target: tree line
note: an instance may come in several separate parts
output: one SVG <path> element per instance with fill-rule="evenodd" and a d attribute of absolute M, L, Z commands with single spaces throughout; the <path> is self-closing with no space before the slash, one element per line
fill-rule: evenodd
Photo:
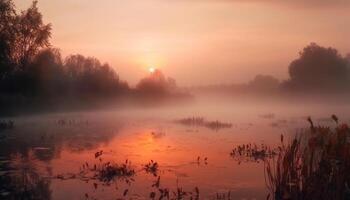
<path fill-rule="evenodd" d="M 337 49 L 330 47 L 324 47 L 312 42 L 299 52 L 299 57 L 293 60 L 288 67 L 288 73 L 289 77 L 285 80 L 280 80 L 270 75 L 256 75 L 251 81 L 242 84 L 222 85 L 215 85 L 202 87 L 196 89 L 199 90 L 218 92 L 226 92 L 231 91 L 236 94 L 239 93 L 267 94 L 268 95 L 272 94 L 283 95 L 283 94 L 294 95 L 307 94 L 312 95 L 316 94 L 326 96 L 332 94 L 350 95 L 350 54 L 344 56 L 339 53 Z"/>
<path fill-rule="evenodd" d="M 82 55 L 70 55 L 65 58 L 63 58 L 59 50 L 51 45 L 50 41 L 52 25 L 44 23 L 42 14 L 38 11 L 37 1 L 33 1 L 32 5 L 27 9 L 18 13 L 12 0 L 0 0 L 0 108 L 5 108 L 11 105 L 15 106 L 20 105 L 27 106 L 34 102 L 41 104 L 57 103 L 78 101 L 83 103 L 89 99 L 92 101 L 96 99 L 117 98 L 123 96 L 135 96 L 155 94 L 155 96 L 170 95 L 176 92 L 176 82 L 172 79 L 167 79 L 159 70 L 139 82 L 136 88 L 130 88 L 127 82 L 121 80 L 113 68 L 108 63 L 102 63 L 97 59 L 93 57 L 86 57 Z"/>
<path fill-rule="evenodd" d="M 81 55 L 71 55 L 63 59 L 59 50 L 52 47 L 50 43 L 51 29 L 51 24 L 43 24 L 42 16 L 38 9 L 36 1 L 26 10 L 18 14 L 12 1 L 10 0 L 0 0 L 0 41 L 0 94 L 6 94 L 28 96 L 38 96 L 49 97 L 57 95 L 67 95 L 71 94 L 78 95 L 87 95 L 92 94 L 115 95 L 123 92 L 127 90 L 128 86 L 126 82 L 121 81 L 115 71 L 107 64 L 103 64 L 95 58 L 91 57 L 85 57 Z"/>
<path fill-rule="evenodd" d="M 158 70 L 141 80 L 135 88 L 131 88 L 127 82 L 121 80 L 115 70 L 108 63 L 101 63 L 98 59 L 77 54 L 63 58 L 59 50 L 50 43 L 52 24 L 44 24 L 42 14 L 38 11 L 37 1 L 33 1 L 32 5 L 26 10 L 18 12 L 12 0 L 0 0 L 0 110 L 9 108 L 28 107 L 33 104 L 50 106 L 65 102 L 76 102 L 81 105 L 86 101 L 94 101 L 98 99 L 115 99 L 127 96 L 136 97 L 135 99 L 142 100 L 151 98 L 178 97 L 190 96 L 178 88 L 174 79 L 165 77 L 163 73 Z M 269 75 L 258 75 L 250 82 L 238 85 L 212 87 L 213 90 L 252 91 L 259 94 L 274 92 L 279 93 L 289 92 L 320 93 L 347 93 L 350 88 L 350 55 L 344 56 L 332 47 L 323 47 L 313 42 L 301 51 L 299 57 L 292 61 L 289 67 L 289 79 L 281 81 Z"/>

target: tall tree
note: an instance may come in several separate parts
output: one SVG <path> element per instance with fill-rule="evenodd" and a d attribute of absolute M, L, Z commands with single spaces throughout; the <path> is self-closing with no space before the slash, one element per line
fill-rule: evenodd
<path fill-rule="evenodd" d="M 299 58 L 296 59 L 290 64 L 289 69 L 290 80 L 286 81 L 286 86 L 300 90 L 317 90 L 321 91 L 328 90 L 342 90 L 347 89 L 350 79 L 349 72 L 349 62 L 346 57 L 343 57 L 336 49 L 332 48 L 326 48 L 313 43 L 303 49 L 303 50 L 300 54 Z"/>
<path fill-rule="evenodd" d="M 33 3 L 31 7 L 21 13 L 18 17 L 17 22 L 16 34 L 15 50 L 13 55 L 13 59 L 19 66 L 22 70 L 34 57 L 40 49 L 50 46 L 49 40 L 51 35 L 51 24 L 44 24 L 42 18 L 42 14 L 38 10 L 37 1 L 33 1 Z"/>
<path fill-rule="evenodd" d="M 17 16 L 15 10 L 14 5 L 11 0 L 0 0 L 0 79 L 1 81 L 4 77 L 9 72 L 11 64 L 11 57 L 13 48 L 13 44 L 14 44 L 16 39 L 15 28 L 16 20 Z"/>
<path fill-rule="evenodd" d="M 51 35 L 51 24 L 43 24 L 42 15 L 38 10 L 37 1 L 33 1 L 32 5 L 26 10 L 21 12 L 21 14 L 17 14 L 12 0 L 0 0 L 0 63 L 2 70 L 9 65 L 18 67 L 23 69 L 34 57 L 38 53 L 40 49 L 50 46 L 49 40 Z"/>

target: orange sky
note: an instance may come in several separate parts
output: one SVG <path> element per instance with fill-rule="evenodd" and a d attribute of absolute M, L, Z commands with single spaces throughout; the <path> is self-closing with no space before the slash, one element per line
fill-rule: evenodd
<path fill-rule="evenodd" d="M 225 83 L 235 83 L 250 80 L 258 73 L 270 74 L 282 79 L 287 77 L 287 68 L 290 61 L 298 56 L 298 52 L 305 46 L 311 42 L 315 42 L 323 46 L 334 46 L 344 54 L 350 52 L 350 0 L 191 0 L 51 0 L 39 0 L 39 9 L 43 13 L 45 22 L 50 22 L 53 26 L 52 44 L 62 50 L 63 55 L 74 53 L 97 57 L 102 61 L 110 63 L 115 68 L 122 78 L 133 84 L 148 73 L 147 68 L 154 67 L 161 69 L 168 75 L 175 78 L 179 85 L 191 85 Z M 14 0 L 19 9 L 25 9 L 30 4 L 31 0 Z"/>

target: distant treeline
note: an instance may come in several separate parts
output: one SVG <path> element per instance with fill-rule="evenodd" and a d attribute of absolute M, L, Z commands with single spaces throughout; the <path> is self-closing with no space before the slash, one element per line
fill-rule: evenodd
<path fill-rule="evenodd" d="M 71 105 L 71 107 L 89 106 L 105 99 L 114 100 L 129 97 L 139 101 L 141 97 L 145 97 L 145 101 L 150 98 L 158 98 L 189 96 L 179 92 L 173 79 L 167 79 L 159 70 L 139 82 L 136 88 L 130 88 L 128 84 L 120 79 L 117 74 L 111 66 L 105 63 L 101 63 L 98 59 L 91 57 L 85 57 L 81 55 L 71 55 L 63 59 L 58 48 L 53 48 L 50 43 L 51 31 L 51 24 L 44 24 L 42 14 L 39 12 L 36 0 L 27 10 L 17 13 L 16 9 L 12 0 L 0 0 L 0 108 L 3 113 L 21 109 L 34 110 L 37 108 L 43 108 L 48 109 L 53 106 L 58 107 L 65 105 Z"/>
<path fill-rule="evenodd" d="M 315 43 L 312 43 L 305 47 L 299 54 L 299 58 L 293 60 L 289 66 L 289 79 L 281 81 L 274 77 L 269 75 L 258 75 L 250 82 L 242 84 L 220 85 L 203 86 L 201 87 L 193 88 L 194 91 L 229 92 L 243 94 L 264 94 L 269 95 L 273 94 L 280 95 L 280 94 L 297 95 L 303 94 L 310 95 L 324 95 L 333 94 L 350 95 L 350 53 L 346 56 L 341 56 L 336 49 L 329 47 L 328 48 L 320 46 Z"/>

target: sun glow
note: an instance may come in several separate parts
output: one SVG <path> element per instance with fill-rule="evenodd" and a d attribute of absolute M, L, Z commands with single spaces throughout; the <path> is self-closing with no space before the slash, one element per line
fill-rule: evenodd
<path fill-rule="evenodd" d="M 154 73 L 156 69 L 157 68 L 151 67 L 150 66 L 149 71 L 150 73 Z"/>

